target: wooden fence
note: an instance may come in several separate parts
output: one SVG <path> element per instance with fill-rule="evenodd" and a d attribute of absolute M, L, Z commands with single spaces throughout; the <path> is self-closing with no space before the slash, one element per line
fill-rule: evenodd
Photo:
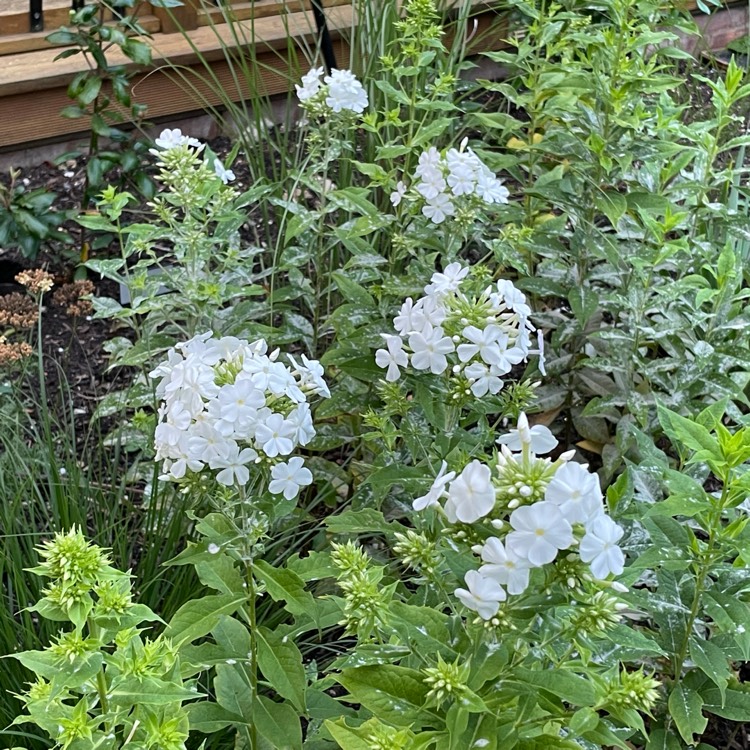
<path fill-rule="evenodd" d="M 154 63 L 149 70 L 140 69 L 115 50 L 107 55 L 110 64 L 124 64 L 134 69 L 134 100 L 148 105 L 147 118 L 152 119 L 185 114 L 222 101 L 219 89 L 229 92 L 234 100 L 249 99 L 258 94 L 270 95 L 287 92 L 306 64 L 305 51 L 316 46 L 325 23 L 336 59 L 347 65 L 350 56 L 346 41 L 357 22 L 351 0 L 185 0 L 183 7 L 168 9 L 153 7 L 146 2 L 139 5 L 140 23 L 150 35 Z M 0 0 L 0 151 L 13 150 L 48 140 L 73 136 L 89 129 L 86 119 L 65 119 L 58 113 L 70 103 L 65 92 L 72 77 L 87 67 L 81 54 L 54 61 L 61 49 L 48 44 L 44 37 L 69 21 L 70 7 L 78 7 L 86 0 Z M 502 46 L 502 0 L 466 0 L 473 5 L 472 25 L 477 24 L 475 51 Z M 225 46 L 236 49 L 253 44 L 255 65 L 252 80 L 236 81 L 233 66 L 225 60 Z M 746 32 L 747 2 L 733 10 L 733 20 L 716 24 L 722 42 Z M 200 58 L 211 61 L 211 81 L 207 76 Z M 174 73 L 173 65 L 180 65 L 180 75 Z M 225 23 L 228 12 L 235 22 Z"/>

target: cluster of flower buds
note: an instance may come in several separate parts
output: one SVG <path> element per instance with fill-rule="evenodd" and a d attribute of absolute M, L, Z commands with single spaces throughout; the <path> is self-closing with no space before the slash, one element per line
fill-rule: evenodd
<path fill-rule="evenodd" d="M 216 472 L 216 481 L 227 486 L 245 486 L 250 478 L 249 467 L 262 462 L 272 466 L 269 491 L 291 499 L 297 495 L 299 488 L 312 482 L 312 476 L 300 456 L 287 459 L 297 447 L 307 445 L 315 435 L 308 397 L 315 394 L 325 397 L 330 396 L 321 365 L 302 356 L 302 365 L 288 355 L 289 366 L 278 360 L 279 350 L 269 353 L 264 339 L 252 343 L 232 337 L 214 338 L 209 331 L 179 345 L 169 352 L 166 360 L 151 373 L 152 378 L 160 378 L 156 393 L 162 400 L 155 436 L 156 457 L 163 462 L 163 479 L 180 481 L 190 474 L 210 470 Z"/>
<path fill-rule="evenodd" d="M 397 207 L 405 197 L 421 202 L 422 214 L 436 224 L 444 222 L 447 218 L 456 214 L 457 202 L 496 204 L 508 203 L 509 192 L 504 185 L 472 149 L 467 147 L 468 139 L 464 139 L 458 149 L 452 147 L 443 156 L 435 147 L 431 147 L 420 155 L 418 165 L 411 179 L 412 190 L 402 181 L 398 182 L 395 191 L 391 193 L 391 203 Z"/>
<path fill-rule="evenodd" d="M 465 290 L 471 283 L 470 268 L 455 262 L 431 276 L 431 283 L 424 287 L 425 296 L 416 301 L 407 298 L 393 322 L 398 335 L 382 334 L 387 347 L 376 352 L 376 365 L 387 369 L 385 379 L 390 382 L 398 380 L 403 367 L 439 375 L 449 370 L 458 387 L 456 397 L 462 392 L 480 398 L 488 394 L 497 394 L 503 387 L 502 377 L 511 371 L 513 366 L 526 360 L 530 354 L 540 354 L 540 370 L 544 372 L 542 331 L 538 334 L 538 349 L 531 350 L 531 333 L 535 330 L 529 319 L 531 311 L 524 296 L 510 281 L 500 280 L 477 295 Z"/>
<path fill-rule="evenodd" d="M 580 562 L 588 565 L 592 575 L 598 579 L 621 574 L 625 557 L 617 544 L 623 533 L 622 528 L 606 515 L 598 479 L 585 465 L 572 462 L 573 450 L 554 461 L 536 455 L 553 449 L 558 443 L 549 429 L 543 426 L 529 427 L 526 416 L 521 413 L 517 428 L 499 439 L 501 450 L 494 467 L 473 459 L 460 473 L 448 472 L 444 463 L 429 492 L 414 501 L 414 509 L 420 511 L 431 506 L 440 510 L 449 523 L 477 524 L 474 530 L 479 534 L 484 529 L 506 532 L 501 536 L 489 536 L 471 548 L 483 561 L 479 569 L 469 571 L 465 578 L 467 588 L 458 588 L 455 593 L 462 603 L 485 620 L 492 618 L 508 595 L 522 594 L 528 586 L 531 569 L 553 563 L 562 550 L 575 550 Z"/>
<path fill-rule="evenodd" d="M 301 84 L 294 84 L 301 106 L 309 110 L 323 115 L 323 104 L 332 112 L 337 113 L 344 111 L 350 111 L 359 114 L 363 113 L 369 102 L 367 93 L 360 82 L 350 70 L 344 70 L 332 69 L 330 75 L 324 75 L 325 69 L 321 67 L 312 69 L 302 77 Z"/>

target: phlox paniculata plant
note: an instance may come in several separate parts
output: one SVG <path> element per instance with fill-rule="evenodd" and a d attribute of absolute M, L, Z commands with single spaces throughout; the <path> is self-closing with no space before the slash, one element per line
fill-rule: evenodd
<path fill-rule="evenodd" d="M 536 455 L 554 450 L 558 443 L 549 429 L 540 425 L 530 428 L 526 416 L 521 413 L 517 428 L 500 438 L 501 449 L 491 462 L 472 459 L 460 472 L 448 471 L 445 461 L 428 492 L 414 501 L 413 508 L 421 513 L 434 508 L 448 527 L 448 533 L 458 543 L 469 544 L 478 561 L 478 569 L 469 570 L 465 576 L 466 588 L 457 588 L 455 594 L 462 604 L 485 620 L 492 620 L 507 597 L 524 594 L 530 584 L 532 570 L 543 569 L 548 582 L 556 578 L 574 590 L 594 580 L 604 581 L 623 572 L 624 555 L 618 544 L 624 530 L 606 514 L 598 478 L 583 465 L 572 461 L 574 451 L 564 453 L 556 461 Z"/>
<path fill-rule="evenodd" d="M 509 192 L 502 182 L 467 144 L 469 139 L 464 139 L 458 149 L 452 147 L 442 154 L 434 145 L 420 154 L 415 172 L 408 177 L 410 185 L 400 179 L 390 197 L 393 207 L 404 205 L 409 209 L 418 210 L 434 224 L 441 224 L 451 218 L 466 222 L 474 218 L 478 210 L 494 204 L 504 204 L 508 202 Z"/>
<path fill-rule="evenodd" d="M 478 288 L 471 267 L 454 262 L 432 276 L 429 284 L 424 287 L 424 296 L 416 300 L 407 297 L 394 321 L 395 334 L 382 334 L 386 346 L 376 351 L 376 364 L 386 370 L 385 379 L 390 382 L 398 381 L 403 371 L 445 375 L 449 378 L 454 401 L 469 400 L 499 393 L 504 385 L 503 377 L 534 353 L 540 355 L 540 370 L 544 370 L 542 334 L 537 331 L 537 347 L 532 349 L 532 335 L 536 330 L 529 318 L 531 311 L 523 294 L 509 280 L 501 280 L 490 286 Z"/>
<path fill-rule="evenodd" d="M 251 480 L 251 467 L 261 464 L 271 470 L 270 492 L 293 500 L 301 487 L 312 483 L 312 476 L 300 457 L 289 457 L 296 449 L 309 443 L 315 435 L 309 401 L 313 395 L 330 396 L 321 365 L 302 356 L 300 363 L 289 355 L 286 363 L 279 360 L 279 350 L 270 351 L 264 339 L 252 343 L 232 337 L 213 338 L 210 331 L 177 345 L 150 375 L 159 379 L 156 394 L 162 400 L 155 435 L 156 459 L 162 461 L 163 479 L 181 482 L 207 470 L 221 486 L 244 488 Z"/>

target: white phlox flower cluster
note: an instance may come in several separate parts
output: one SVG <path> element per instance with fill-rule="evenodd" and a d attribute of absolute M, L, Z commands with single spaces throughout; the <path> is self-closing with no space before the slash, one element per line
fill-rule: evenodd
<path fill-rule="evenodd" d="M 482 397 L 497 394 L 503 387 L 503 377 L 516 365 L 526 360 L 530 354 L 543 354 L 543 341 L 539 336 L 539 350 L 531 349 L 531 334 L 535 329 L 529 319 L 531 312 L 524 295 L 510 281 L 500 280 L 477 295 L 464 290 L 471 285 L 470 268 L 455 262 L 431 276 L 431 283 L 424 287 L 425 296 L 415 301 L 408 297 L 394 320 L 396 334 L 382 334 L 386 346 L 376 351 L 376 364 L 386 370 L 385 379 L 390 382 L 398 380 L 402 370 L 410 366 L 414 370 L 440 375 L 448 371 L 456 386 L 455 399 L 465 396 Z"/>
<path fill-rule="evenodd" d="M 203 149 L 204 145 L 199 140 L 183 134 L 179 128 L 175 129 L 164 129 L 154 141 L 158 149 L 150 149 L 151 154 L 159 156 L 162 151 L 166 151 L 181 146 L 186 146 L 197 149 L 199 151 Z"/>
<path fill-rule="evenodd" d="M 245 486 L 250 480 L 250 466 L 261 462 L 272 466 L 269 491 L 292 500 L 303 486 L 311 484 L 312 475 L 300 457 L 290 457 L 296 448 L 308 444 L 315 434 L 308 398 L 313 395 L 330 396 L 320 364 L 303 356 L 300 363 L 288 355 L 289 365 L 279 360 L 279 350 L 270 352 L 264 339 L 253 343 L 233 337 L 214 338 L 209 331 L 171 349 L 166 360 L 150 373 L 151 378 L 160 378 L 156 392 L 161 401 L 155 437 L 156 459 L 162 461 L 163 479 L 177 481 L 207 469 L 215 473 L 216 482 L 228 486 Z"/>
<path fill-rule="evenodd" d="M 295 84 L 297 96 L 302 106 L 309 106 L 318 102 L 324 102 L 332 112 L 350 111 L 361 114 L 369 104 L 367 93 L 361 83 L 350 70 L 332 69 L 330 75 L 324 75 L 326 69 L 322 67 L 312 69 L 302 77 L 301 85 Z"/>
<path fill-rule="evenodd" d="M 503 204 L 508 202 L 509 193 L 502 182 L 467 144 L 466 138 L 458 148 L 451 148 L 443 156 L 435 147 L 431 147 L 420 155 L 418 164 L 411 178 L 412 193 L 403 181 L 398 182 L 395 191 L 390 194 L 391 203 L 396 206 L 409 196 L 420 202 L 422 214 L 437 225 L 456 214 L 457 206 L 463 201 L 470 205 L 472 201 L 487 204 Z"/>
<path fill-rule="evenodd" d="M 548 452 L 558 444 L 549 429 L 543 426 L 529 427 L 527 417 L 521 414 L 517 428 L 499 439 L 502 448 L 495 465 L 491 467 L 476 459 L 467 464 L 460 473 L 448 472 L 445 462 L 427 495 L 414 500 L 414 509 L 421 510 L 430 507 L 439 509 L 450 523 L 477 524 L 476 531 L 489 528 L 505 534 L 487 537 L 471 549 L 482 559 L 479 568 L 468 572 L 465 579 L 467 588 L 456 588 L 455 595 L 464 605 L 486 620 L 494 616 L 507 596 L 521 594 L 528 588 L 531 570 L 554 563 L 561 551 L 568 550 L 565 561 L 569 567 L 576 558 L 581 569 L 586 565 L 591 576 L 601 580 L 621 574 L 624 568 L 624 555 L 618 544 L 624 530 L 606 514 L 598 478 L 583 465 L 571 461 L 574 452 L 565 453 L 556 461 L 538 457 L 535 452 Z"/>

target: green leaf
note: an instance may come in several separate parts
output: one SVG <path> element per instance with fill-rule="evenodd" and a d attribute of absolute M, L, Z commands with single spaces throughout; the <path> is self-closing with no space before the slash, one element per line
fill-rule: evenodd
<path fill-rule="evenodd" d="M 599 308 L 599 298 L 595 291 L 589 287 L 582 284 L 573 288 L 568 295 L 568 300 L 579 324 L 583 326 Z"/>
<path fill-rule="evenodd" d="M 348 301 L 365 308 L 375 308 L 375 301 L 366 289 L 351 279 L 342 272 L 334 271 L 331 275 L 343 297 Z"/>
<path fill-rule="evenodd" d="M 188 705 L 185 707 L 190 723 L 190 729 L 207 734 L 214 733 L 233 725 L 242 723 L 242 717 L 231 712 L 216 703 L 208 701 L 202 701 Z"/>
<path fill-rule="evenodd" d="M 596 208 L 606 215 L 613 227 L 616 227 L 619 220 L 627 210 L 627 201 L 624 195 L 611 191 L 606 191 L 598 194 L 596 198 Z"/>
<path fill-rule="evenodd" d="M 96 76 L 89 76 L 86 80 L 81 90 L 76 97 L 81 104 L 87 105 L 94 101 L 100 92 L 102 84 L 102 80 Z"/>
<path fill-rule="evenodd" d="M 547 691 L 572 704 L 582 706 L 592 705 L 596 703 L 596 691 L 591 683 L 583 677 L 563 668 L 558 668 L 554 670 L 541 670 L 537 671 L 518 669 L 514 671 L 514 675 L 519 681 Z"/>
<path fill-rule="evenodd" d="M 219 663 L 215 667 L 216 674 L 213 683 L 215 698 L 218 704 L 228 712 L 241 717 L 242 721 L 249 724 L 252 720 L 252 691 L 247 677 L 244 672 L 244 667 L 240 664 Z"/>
<path fill-rule="evenodd" d="M 253 704 L 253 719 L 260 734 L 271 743 L 274 750 L 302 750 L 302 732 L 299 717 L 294 709 L 287 703 L 276 703 L 261 694 Z"/>
<path fill-rule="evenodd" d="M 359 703 L 380 719 L 398 726 L 410 726 L 421 727 L 432 720 L 422 708 L 426 700 L 427 687 L 424 683 L 423 676 L 419 671 L 392 665 L 379 665 L 362 667 L 344 670 L 337 679 L 355 701 Z"/>
<path fill-rule="evenodd" d="M 254 564 L 254 572 L 257 578 L 265 584 L 268 593 L 274 601 L 284 601 L 286 609 L 292 614 L 298 616 L 315 611 L 315 602 L 311 594 L 305 590 L 304 581 L 292 571 L 285 569 L 276 569 L 265 561 L 259 560 Z"/>
<path fill-rule="evenodd" d="M 281 697 L 288 699 L 301 715 L 305 713 L 305 692 L 306 682 L 302 656 L 298 648 L 287 636 L 282 636 L 279 632 L 260 627 L 256 630 L 258 661 L 259 667 L 264 677 Z"/>
<path fill-rule="evenodd" d="M 727 683 L 732 676 L 727 657 L 719 646 L 709 640 L 700 639 L 694 636 L 690 636 L 690 656 L 693 661 L 711 680 L 718 688 L 722 696 L 722 704 L 725 696 Z"/>
<path fill-rule="evenodd" d="M 108 695 L 112 704 L 125 706 L 138 705 L 165 705 L 204 697 L 196 690 L 186 688 L 176 683 L 170 682 L 152 677 L 139 678 L 133 677 L 128 677 L 124 679 L 115 681 L 110 689 Z"/>
<path fill-rule="evenodd" d="M 574 713 L 570 720 L 569 725 L 570 732 L 575 736 L 579 736 L 588 731 L 596 728 L 599 723 L 599 716 L 593 708 L 589 707 L 582 707 Z"/>
<path fill-rule="evenodd" d="M 671 693 L 668 700 L 668 706 L 670 714 L 683 740 L 690 745 L 694 744 L 694 735 L 701 735 L 707 726 L 707 719 L 702 712 L 704 701 L 700 694 L 682 684 L 678 684 Z"/>
<path fill-rule="evenodd" d="M 657 405 L 657 410 L 659 421 L 665 432 L 676 447 L 683 445 L 696 453 L 699 460 L 712 460 L 720 464 L 723 459 L 717 440 L 711 434 L 707 428 L 695 422 L 667 409 L 661 405 Z"/>
<path fill-rule="evenodd" d="M 326 729 L 338 744 L 342 750 L 371 750 L 372 744 L 360 735 L 357 729 L 352 728 L 347 725 L 344 718 L 341 718 L 336 721 L 326 720 L 325 725 Z"/>
<path fill-rule="evenodd" d="M 744 689 L 729 688 L 723 693 L 719 688 L 711 687 L 700 691 L 704 701 L 703 709 L 710 713 L 732 721 L 741 722 L 750 722 L 750 692 Z"/>
<path fill-rule="evenodd" d="M 245 596 L 230 595 L 220 595 L 206 596 L 199 599 L 190 601 L 180 607 L 171 620 L 165 632 L 166 637 L 171 638 L 175 645 L 179 645 L 189 643 L 209 633 L 218 624 L 220 616 L 233 614 L 246 600 Z"/>

